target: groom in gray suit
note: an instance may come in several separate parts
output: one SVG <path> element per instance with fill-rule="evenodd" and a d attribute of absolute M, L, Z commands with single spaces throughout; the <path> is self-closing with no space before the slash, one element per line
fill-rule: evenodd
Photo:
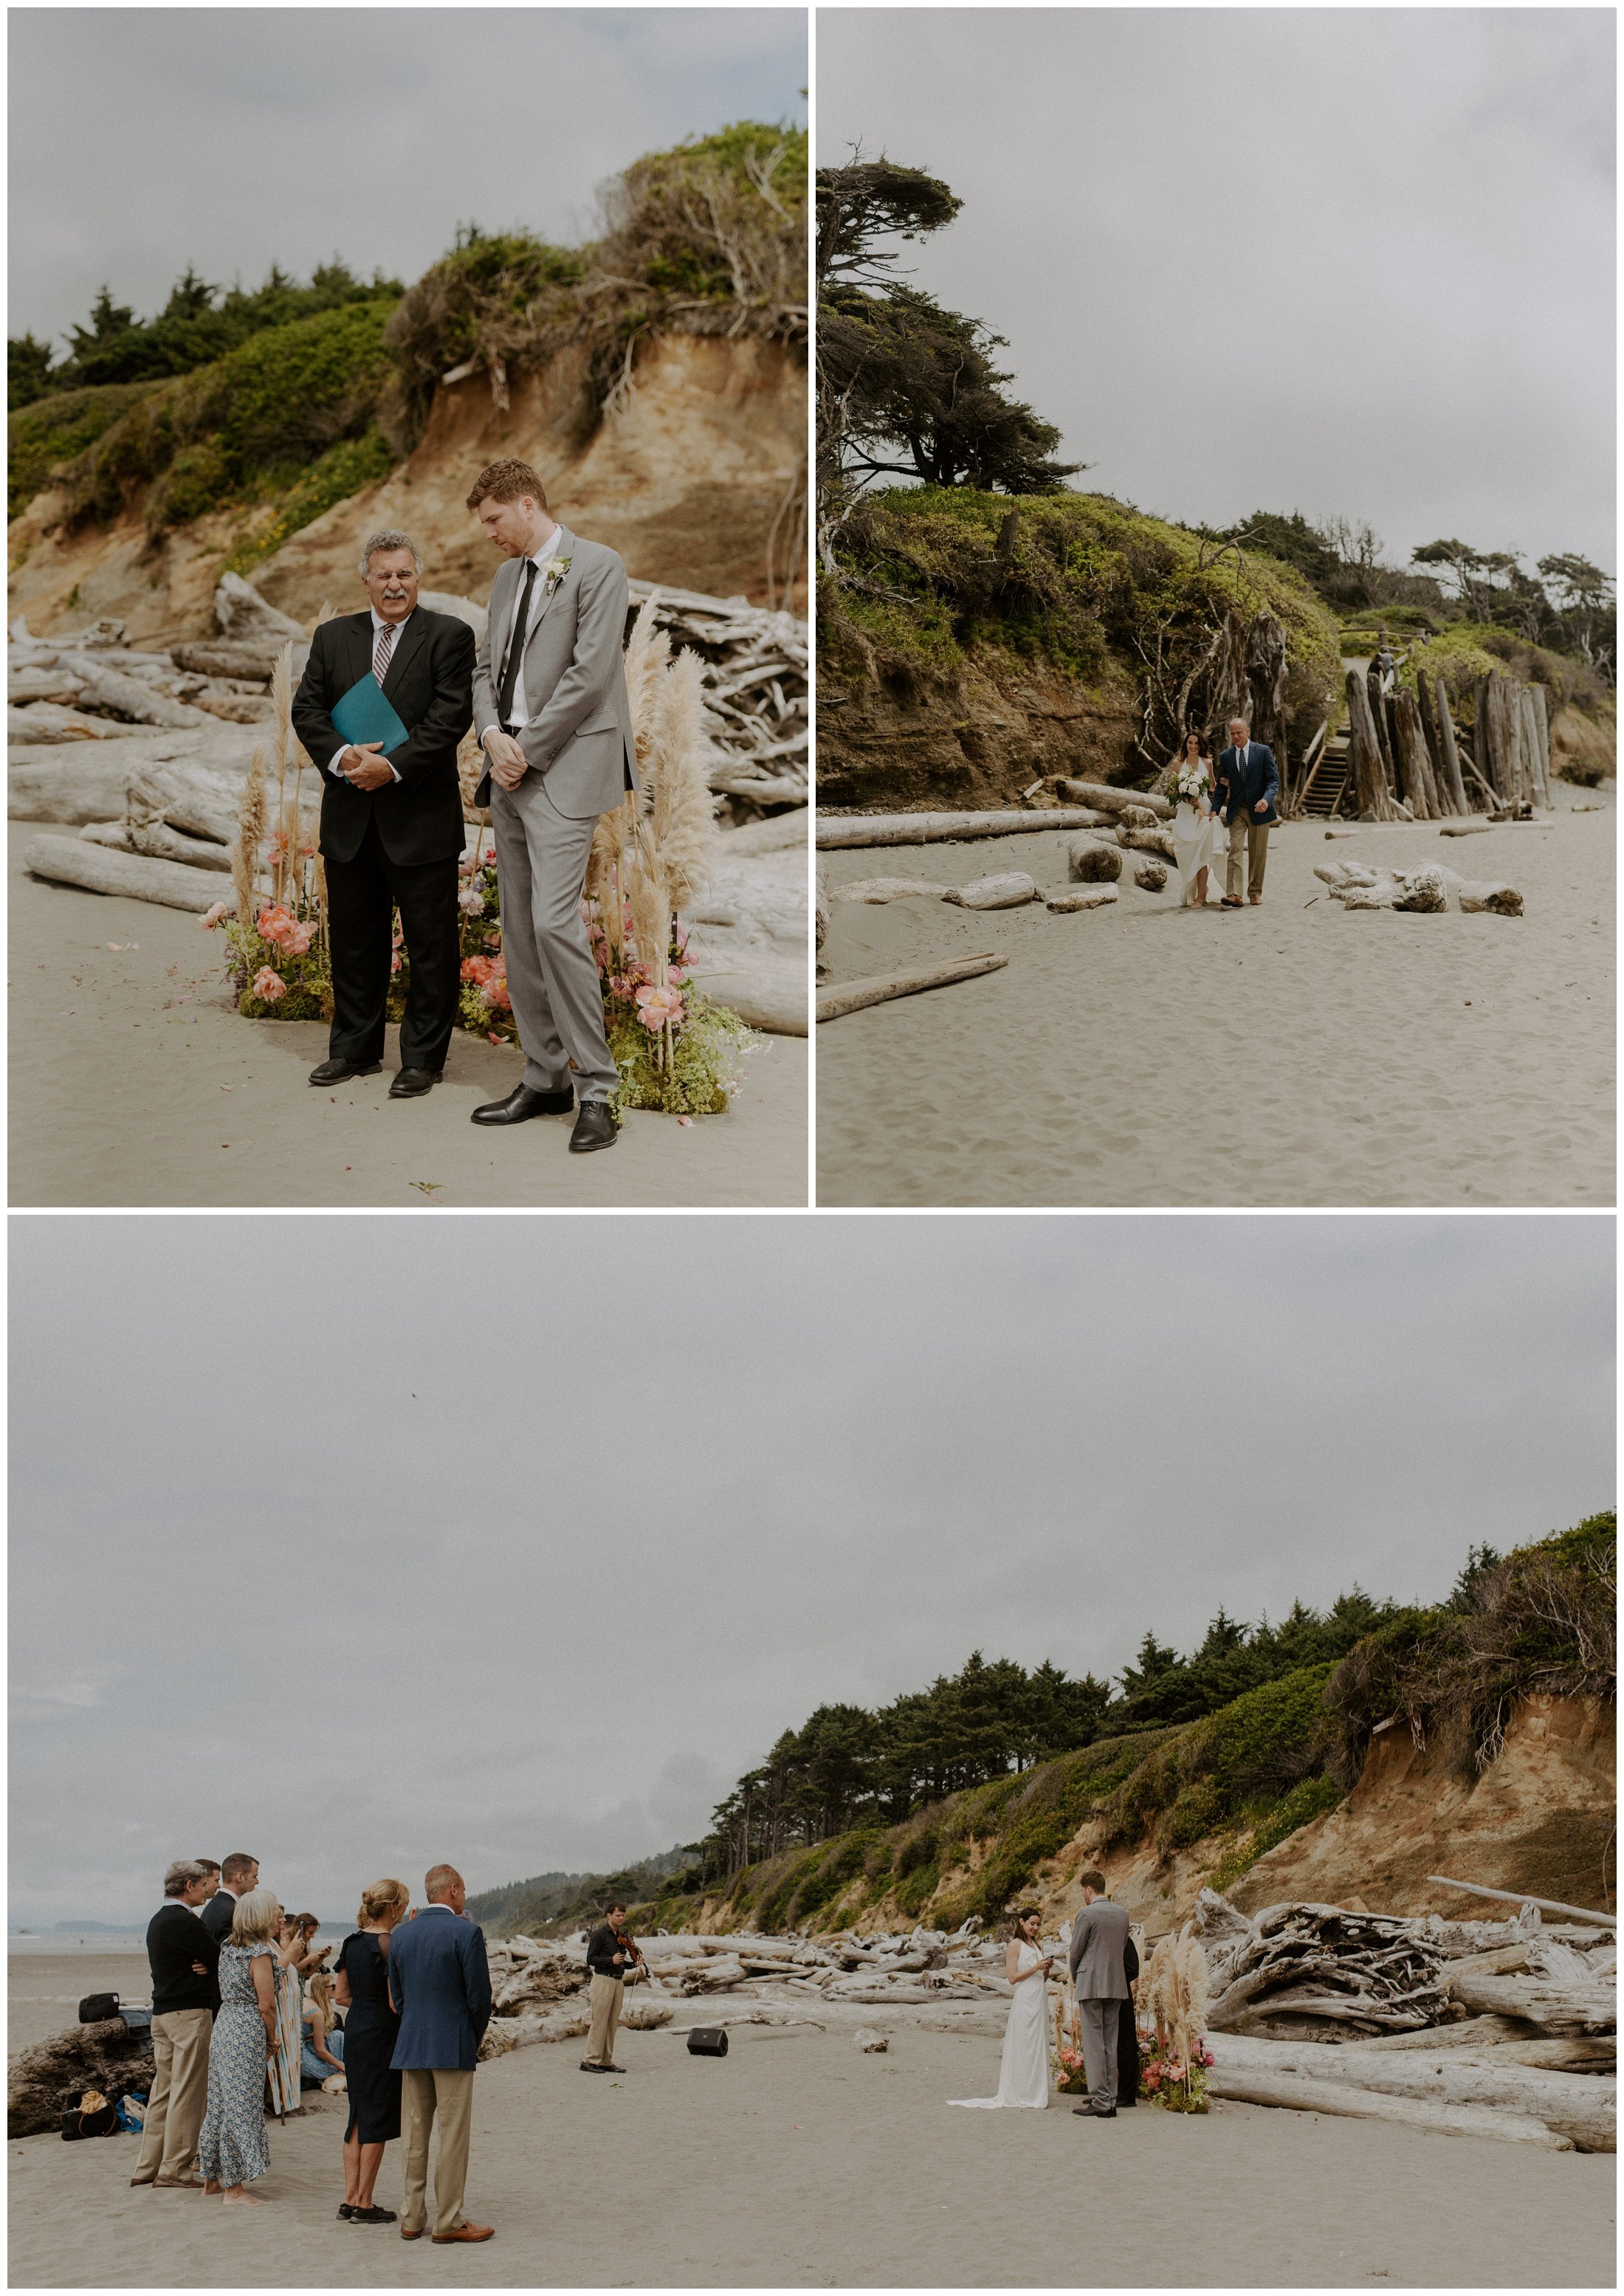
<path fill-rule="evenodd" d="M 507 562 L 496 573 L 473 676 L 474 726 L 488 763 L 475 801 L 490 807 L 495 834 L 507 984 L 526 1063 L 523 1080 L 505 1100 L 476 1108 L 474 1122 L 509 1125 L 571 1109 L 573 1067 L 580 1100 L 570 1150 L 580 1153 L 613 1145 L 619 1132 L 612 1105 L 620 1080 L 605 1037 L 599 977 L 579 906 L 595 822 L 636 787 L 636 754 L 622 658 L 628 592 L 624 563 L 611 549 L 575 537 L 552 518 L 539 475 L 528 464 L 509 458 L 482 471 L 466 501 Z"/>
<path fill-rule="evenodd" d="M 1090 2092 L 1088 2103 L 1072 2108 L 1079 2117 L 1114 2118 L 1118 2108 L 1118 2035 L 1121 2003 L 1130 1997 L 1125 1956 L 1130 1925 L 1127 1911 L 1106 1898 L 1104 1877 L 1095 1869 L 1080 1874 L 1083 1902 L 1074 1923 L 1069 1958 L 1079 2016 L 1086 2076 Z"/>

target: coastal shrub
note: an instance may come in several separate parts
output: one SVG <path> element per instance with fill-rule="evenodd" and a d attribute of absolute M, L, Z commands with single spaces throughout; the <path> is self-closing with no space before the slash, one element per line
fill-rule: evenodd
<path fill-rule="evenodd" d="M 1459 621 L 1439 631 L 1412 653 L 1398 672 L 1398 682 L 1413 693 L 1419 676 L 1443 678 L 1452 708 L 1468 726 L 1472 723 L 1472 693 L 1478 678 L 1497 673 L 1547 687 L 1550 712 L 1571 707 L 1588 717 L 1612 725 L 1615 712 L 1614 698 L 1595 671 L 1577 657 L 1557 653 L 1534 644 L 1514 632 L 1488 625 Z"/>
<path fill-rule="evenodd" d="M 1307 1776 L 1325 1774 L 1336 1748 L 1336 1734 L 1327 1724 L 1324 1693 L 1333 1668 L 1327 1662 L 1300 1669 L 1244 1693 L 1218 1712 L 1186 1726 L 1144 1758 L 1113 1797 L 1107 1814 L 1107 1840 L 1135 1843 L 1154 1830 L 1155 1847 L 1162 1857 L 1189 1846 L 1232 1819 L 1259 1812 L 1274 1804 Z"/>
<path fill-rule="evenodd" d="M 219 360 L 175 380 L 144 390 L 62 472 L 71 519 L 111 522 L 146 488 L 145 521 L 154 537 L 236 500 L 249 501 L 296 484 L 298 474 L 341 440 L 361 439 L 373 426 L 391 371 L 381 337 L 391 299 L 345 306 L 255 335 Z"/>
<path fill-rule="evenodd" d="M 1222 1893 L 1260 1857 L 1312 1820 L 1336 1807 L 1343 1798 L 1343 1788 L 1333 1776 L 1321 1775 L 1305 1778 L 1243 1833 L 1207 1879 L 1210 1887 Z"/>
<path fill-rule="evenodd" d="M 280 549 L 288 539 L 339 504 L 387 477 L 398 460 L 394 447 L 381 429 L 374 422 L 359 439 L 341 440 L 296 476 L 278 501 L 272 519 L 256 526 L 250 536 L 234 548 L 224 562 L 224 570 L 244 575 Z"/>
<path fill-rule="evenodd" d="M 75 462 L 152 389 L 151 384 L 101 386 L 51 395 L 10 414 L 8 424 L 8 516 L 15 517 L 45 486 L 53 473 Z"/>

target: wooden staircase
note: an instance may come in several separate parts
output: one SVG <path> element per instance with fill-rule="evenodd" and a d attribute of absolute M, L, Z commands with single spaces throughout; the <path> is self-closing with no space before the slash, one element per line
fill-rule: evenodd
<path fill-rule="evenodd" d="M 1350 744 L 1345 733 L 1327 738 L 1309 770 L 1301 792 L 1299 809 L 1303 816 L 1326 819 L 1333 818 L 1352 798 Z"/>

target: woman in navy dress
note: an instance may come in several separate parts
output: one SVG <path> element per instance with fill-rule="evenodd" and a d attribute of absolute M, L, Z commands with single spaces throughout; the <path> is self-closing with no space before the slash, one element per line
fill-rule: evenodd
<path fill-rule="evenodd" d="M 345 2198 L 338 2211 L 340 2218 L 364 2223 L 393 2223 L 396 2213 L 373 2205 L 373 2194 L 386 2144 L 400 2136 L 402 2075 L 390 2067 L 401 2021 L 388 2001 L 388 1963 L 390 1932 L 406 1911 L 410 1895 L 402 1882 L 387 1878 L 374 1883 L 363 1894 L 356 1931 L 344 1941 L 335 1968 L 335 2001 L 346 2011 L 344 2059 L 350 2114 L 344 2139 Z"/>

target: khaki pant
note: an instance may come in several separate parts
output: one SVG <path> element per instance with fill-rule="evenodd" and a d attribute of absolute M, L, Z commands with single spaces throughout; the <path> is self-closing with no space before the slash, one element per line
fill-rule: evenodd
<path fill-rule="evenodd" d="M 1243 892 L 1254 897 L 1261 894 L 1266 867 L 1269 824 L 1259 822 L 1254 815 L 1244 813 L 1234 815 L 1228 824 L 1226 897 L 1237 900 Z M 1244 855 L 1246 882 L 1242 882 Z"/>
<path fill-rule="evenodd" d="M 439 2127 L 434 2173 L 435 2205 L 434 2234 L 455 2232 L 465 2219 L 463 2205 L 470 2139 L 473 2069 L 463 2070 L 406 2070 L 403 2074 L 404 2200 L 401 2218 L 402 2232 L 422 2232 L 426 2224 L 430 2135 L 438 2115 Z"/>
<path fill-rule="evenodd" d="M 591 2022 L 586 2051 L 586 2061 L 595 2064 L 612 2065 L 614 2043 L 622 2008 L 624 1980 L 594 1973 L 590 1989 Z"/>
<path fill-rule="evenodd" d="M 1096 2113 L 1117 2110 L 1119 2080 L 1118 2054 L 1120 2002 L 1114 1998 L 1084 1998 L 1078 2002 L 1085 2070 L 1092 2105 Z"/>
<path fill-rule="evenodd" d="M 198 2136 L 206 2110 L 212 2013 L 205 2008 L 155 2013 L 152 2025 L 155 2070 L 133 2184 L 189 2179 L 196 2170 Z"/>

